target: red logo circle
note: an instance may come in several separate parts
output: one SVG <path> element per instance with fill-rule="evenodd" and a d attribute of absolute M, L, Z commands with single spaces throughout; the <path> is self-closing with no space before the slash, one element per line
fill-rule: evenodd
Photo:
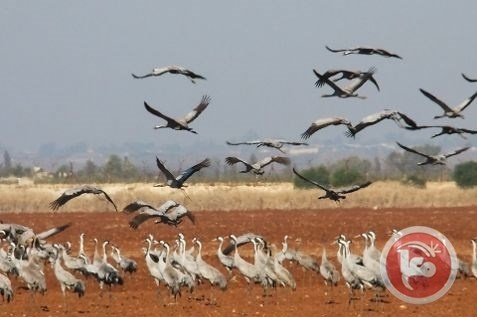
<path fill-rule="evenodd" d="M 457 259 L 454 249 L 448 240 L 439 232 L 433 229 L 425 227 L 411 227 L 403 230 L 394 235 L 386 244 L 381 259 L 381 272 L 385 283 L 390 292 L 399 298 L 410 303 L 420 304 L 432 302 L 444 295 L 454 282 L 458 266 Z"/>

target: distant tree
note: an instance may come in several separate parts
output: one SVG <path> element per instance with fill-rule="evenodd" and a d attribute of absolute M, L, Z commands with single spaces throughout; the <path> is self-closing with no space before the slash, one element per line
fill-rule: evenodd
<path fill-rule="evenodd" d="M 420 156 L 406 151 L 398 152 L 394 151 L 389 154 L 385 160 L 387 167 L 396 178 L 405 179 L 410 175 L 425 180 L 439 179 L 443 174 L 445 167 L 439 166 L 420 166 L 416 164 L 424 159 Z M 435 155 L 441 152 L 441 147 L 427 144 L 426 145 L 413 147 L 417 151 L 431 155 Z"/>
<path fill-rule="evenodd" d="M 125 156 L 123 159 L 122 166 L 122 173 L 121 178 L 124 180 L 136 180 L 139 176 L 139 171 L 137 167 Z"/>
<path fill-rule="evenodd" d="M 350 168 L 343 167 L 336 169 L 331 175 L 331 184 L 336 187 L 348 186 L 349 185 L 356 184 L 365 180 L 364 174 L 359 171 L 359 170 L 355 168 Z"/>
<path fill-rule="evenodd" d="M 477 161 L 468 161 L 455 166 L 453 174 L 453 178 L 456 183 L 459 187 L 467 188 L 470 187 L 477 186 Z"/>
<path fill-rule="evenodd" d="M 109 157 L 102 169 L 105 177 L 105 180 L 110 182 L 112 181 L 116 181 L 120 179 L 122 174 L 122 161 L 120 157 L 117 155 L 113 154 L 109 156 Z"/>
<path fill-rule="evenodd" d="M 3 157 L 4 155 L 3 166 L 1 172 L 2 176 L 7 176 L 11 173 L 12 169 L 12 160 L 10 155 L 8 151 L 7 152 L 5 149 Z"/>

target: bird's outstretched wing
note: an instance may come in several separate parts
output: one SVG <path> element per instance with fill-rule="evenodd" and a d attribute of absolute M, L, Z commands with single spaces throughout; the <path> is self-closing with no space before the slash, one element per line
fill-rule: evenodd
<path fill-rule="evenodd" d="M 88 185 L 84 185 L 79 187 L 67 190 L 59 197 L 57 199 L 50 203 L 50 207 L 52 210 L 56 210 L 60 207 L 65 204 L 70 200 L 81 195 L 86 193 L 99 194 L 103 194 L 108 201 L 112 203 L 117 212 L 117 208 L 115 204 L 108 194 L 104 191 L 98 188 Z"/>
<path fill-rule="evenodd" d="M 165 176 L 167 180 L 171 180 L 171 181 L 175 179 L 174 175 L 168 170 L 165 167 L 162 163 L 158 158 L 156 155 L 156 164 L 159 169 Z"/>
<path fill-rule="evenodd" d="M 392 57 L 400 59 L 402 59 L 402 57 L 394 53 L 392 53 L 387 50 L 381 48 L 377 49 L 374 49 L 375 53 L 386 57 Z"/>
<path fill-rule="evenodd" d="M 251 164 L 237 157 L 232 157 L 232 156 L 230 157 L 226 157 L 225 160 L 228 165 L 233 165 L 240 162 L 244 164 L 246 166 L 250 168 L 252 168 Z"/>
<path fill-rule="evenodd" d="M 325 44 L 325 48 L 329 51 L 334 53 L 345 52 L 349 50 L 347 49 L 333 49 L 326 45 Z"/>
<path fill-rule="evenodd" d="M 266 240 L 260 235 L 253 233 L 246 233 L 239 236 L 235 236 L 236 240 L 237 247 L 240 247 L 246 244 L 251 242 L 254 239 L 259 238 L 257 239 L 262 239 L 266 244 Z M 225 246 L 222 252 L 223 254 L 228 255 L 235 249 L 235 243 L 233 242 Z"/>
<path fill-rule="evenodd" d="M 313 134 L 317 131 L 330 125 L 337 125 L 341 124 L 345 125 L 349 128 L 353 127 L 352 126 L 350 121 L 344 118 L 338 117 L 333 117 L 329 118 L 319 119 L 312 123 L 309 127 L 305 132 L 301 134 L 301 138 L 305 140 L 307 139 Z"/>
<path fill-rule="evenodd" d="M 179 206 L 180 204 L 172 200 L 168 200 L 162 204 L 157 210 L 163 213 L 166 213 L 173 208 Z"/>
<path fill-rule="evenodd" d="M 477 79 L 474 79 L 467 76 L 463 73 L 461 74 L 463 78 L 467 81 L 472 82 L 477 82 Z"/>
<path fill-rule="evenodd" d="M 453 110 L 445 103 L 430 93 L 426 91 L 423 89 L 419 89 L 424 95 L 436 103 L 446 112 L 453 112 Z"/>
<path fill-rule="evenodd" d="M 261 167 L 259 168 L 262 168 L 274 162 L 277 163 L 285 165 L 289 165 L 291 162 L 291 161 L 288 157 L 278 156 L 270 156 L 272 157 L 267 157 L 256 163 Z"/>
<path fill-rule="evenodd" d="M 190 176 L 196 172 L 197 172 L 203 168 L 211 166 L 210 165 L 210 160 L 207 158 L 205 159 L 199 163 L 187 169 L 183 172 L 176 178 L 178 181 L 185 182 Z"/>
<path fill-rule="evenodd" d="M 35 235 L 37 239 L 42 240 L 46 239 L 63 231 L 72 225 L 70 224 L 72 223 L 68 223 L 66 224 L 48 229 Z"/>
<path fill-rule="evenodd" d="M 208 95 L 204 95 L 202 98 L 200 103 L 190 112 L 182 119 L 187 123 L 189 123 L 196 119 L 207 107 L 209 104 L 211 99 Z"/>
<path fill-rule="evenodd" d="M 68 201 L 85 193 L 86 193 L 90 192 L 89 188 L 85 186 L 80 186 L 82 187 L 79 187 L 67 190 L 60 195 L 57 199 L 50 203 L 50 205 L 49 205 L 52 210 L 56 210 L 60 207 L 67 203 Z"/>
<path fill-rule="evenodd" d="M 363 184 L 351 186 L 346 188 L 343 188 L 335 191 L 339 194 L 345 194 L 353 192 L 366 187 L 373 183 L 370 181 L 367 182 L 363 183 Z"/>
<path fill-rule="evenodd" d="M 133 73 L 131 73 L 132 77 L 136 79 L 142 79 L 153 76 L 153 75 L 154 74 L 150 73 L 143 75 L 137 75 Z"/>
<path fill-rule="evenodd" d="M 314 74 L 318 77 L 318 81 L 320 81 L 323 83 L 322 85 L 326 84 L 336 91 L 339 91 L 344 93 L 344 90 L 328 78 L 324 76 L 319 73 L 314 68 L 313 70 Z"/>
<path fill-rule="evenodd" d="M 296 146 L 303 145 L 308 146 L 309 144 L 305 142 L 292 141 L 288 141 L 280 140 L 281 143 L 289 145 L 298 145 Z"/>
<path fill-rule="evenodd" d="M 396 142 L 398 146 L 407 151 L 413 153 L 427 158 L 432 159 L 432 157 L 426 154 L 420 152 L 411 148 L 407 147 L 403 145 L 398 142 Z"/>
<path fill-rule="evenodd" d="M 146 208 L 142 212 L 138 214 L 129 221 L 129 226 L 134 229 L 136 229 L 143 223 L 149 219 L 154 218 L 161 217 L 165 214 L 164 213 L 154 209 Z"/>
<path fill-rule="evenodd" d="M 138 200 L 128 204 L 128 205 L 124 207 L 123 212 L 130 213 L 134 212 L 144 207 L 146 207 L 152 209 L 157 209 L 148 203 L 140 200 Z"/>
<path fill-rule="evenodd" d="M 320 184 L 315 181 L 311 180 L 300 174 L 294 169 L 296 168 L 292 168 L 293 171 L 295 175 L 296 175 L 303 180 L 314 185 L 327 192 L 329 191 L 329 189 Z"/>
<path fill-rule="evenodd" d="M 117 211 L 118 211 L 117 207 L 113 200 L 111 198 L 105 191 L 101 190 L 100 190 L 108 201 L 114 206 L 116 212 Z"/>
<path fill-rule="evenodd" d="M 452 152 L 448 153 L 444 155 L 446 158 L 456 155 L 465 151 L 471 148 L 469 147 L 465 147 L 460 149 L 459 149 Z"/>
<path fill-rule="evenodd" d="M 201 79 L 206 80 L 206 78 L 205 77 L 194 72 L 188 69 L 186 69 L 184 68 L 181 73 L 186 76 L 192 79 Z"/>
<path fill-rule="evenodd" d="M 263 142 L 264 141 L 256 140 L 254 141 L 248 141 L 238 142 L 234 142 L 226 141 L 226 144 L 229 145 L 253 145 L 262 144 Z"/>
<path fill-rule="evenodd" d="M 458 105 L 455 109 L 456 112 L 460 112 L 462 111 L 470 105 L 477 96 L 477 92 L 476 91 L 473 95 L 468 98 L 465 99 L 462 103 Z"/>
<path fill-rule="evenodd" d="M 418 128 L 418 126 L 414 120 L 412 119 L 407 115 L 401 112 L 396 112 L 399 116 L 405 123 L 407 126 L 406 128 L 414 129 Z"/>
<path fill-rule="evenodd" d="M 167 121 L 168 122 L 172 122 L 176 124 L 177 125 L 179 125 L 179 123 L 174 119 L 170 117 L 163 114 L 159 111 L 150 106 L 147 102 L 144 102 L 144 106 L 146 110 L 150 113 L 159 117 Z"/>

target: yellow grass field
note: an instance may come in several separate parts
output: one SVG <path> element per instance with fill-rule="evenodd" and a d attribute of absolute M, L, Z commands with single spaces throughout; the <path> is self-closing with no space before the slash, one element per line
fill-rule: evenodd
<path fill-rule="evenodd" d="M 477 188 L 471 189 L 461 189 L 451 182 L 427 183 L 426 188 L 418 188 L 404 185 L 398 182 L 375 182 L 371 186 L 350 194 L 339 205 L 332 201 L 316 199 L 324 192 L 318 189 L 302 190 L 293 188 L 293 184 L 289 183 L 229 184 L 194 184 L 185 189 L 190 199 L 181 190 L 153 187 L 153 183 L 113 184 L 95 184 L 110 195 L 120 209 L 134 200 L 142 200 L 158 206 L 168 199 L 172 199 L 184 204 L 190 209 L 195 211 L 212 210 L 219 210 L 223 211 L 268 209 L 279 210 L 307 210 L 337 208 L 397 208 L 470 206 L 477 205 Z M 0 185 L 0 212 L 50 212 L 48 205 L 65 190 L 76 186 L 69 184 L 42 185 L 30 184 L 23 185 Z M 63 212 L 88 211 L 110 211 L 114 208 L 103 198 L 92 195 L 85 195 L 72 200 L 59 209 Z"/>

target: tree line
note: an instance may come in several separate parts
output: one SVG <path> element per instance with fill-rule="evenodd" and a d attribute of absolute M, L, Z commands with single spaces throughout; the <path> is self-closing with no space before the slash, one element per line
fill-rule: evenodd
<path fill-rule="evenodd" d="M 458 164 L 452 169 L 447 166 L 418 166 L 419 157 L 408 152 L 399 152 L 393 151 L 383 159 L 375 158 L 371 160 L 361 158 L 357 156 L 350 156 L 336 161 L 332 163 L 315 165 L 310 164 L 300 168 L 300 172 L 306 177 L 315 180 L 324 185 L 337 187 L 350 185 L 369 180 L 398 180 L 404 183 L 415 186 L 425 186 L 427 181 L 455 181 L 460 187 L 469 187 L 477 185 L 477 162 L 469 161 Z M 126 182 L 160 182 L 164 176 L 155 169 L 143 164 L 139 166 L 126 157 L 121 157 L 115 154 L 111 154 L 103 165 L 99 165 L 91 160 L 87 160 L 83 167 L 77 168 L 72 162 L 66 162 L 55 170 L 47 172 L 32 166 L 26 167 L 19 163 L 14 163 L 8 151 L 4 151 L 3 161 L 0 165 L 0 178 L 11 177 L 24 177 L 33 178 L 36 183 L 103 183 Z M 298 178 L 294 178 L 290 168 L 272 168 L 262 177 L 256 177 L 240 173 L 241 166 L 229 166 L 219 159 L 212 159 L 212 166 L 193 176 L 192 182 L 222 182 L 289 181 L 293 178 L 294 185 L 299 188 L 311 186 Z M 424 145 L 415 149 L 433 155 L 440 152 L 440 146 Z M 179 174 L 183 167 L 179 167 L 174 173 Z M 257 158 L 252 154 L 249 161 L 253 161 Z"/>

